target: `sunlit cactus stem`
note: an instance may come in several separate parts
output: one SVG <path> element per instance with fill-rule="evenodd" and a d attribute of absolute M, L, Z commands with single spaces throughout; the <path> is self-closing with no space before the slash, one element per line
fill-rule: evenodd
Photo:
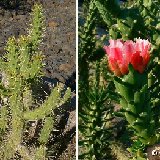
<path fill-rule="evenodd" d="M 115 77 L 115 84 L 117 92 L 121 95 L 120 104 L 121 106 L 124 110 L 126 119 L 129 123 L 129 126 L 134 129 L 135 133 L 143 144 L 147 145 L 151 145 L 155 144 L 158 140 L 156 136 L 156 132 L 155 123 L 152 110 L 150 104 L 150 94 L 148 91 L 148 86 L 147 82 L 148 78 L 146 73 L 141 74 L 135 71 L 134 70 L 132 66 L 130 64 L 129 70 L 129 74 L 124 76 L 125 77 L 121 78 Z"/>
<path fill-rule="evenodd" d="M 43 64 L 42 62 L 44 57 L 38 47 L 41 43 L 45 27 L 44 26 L 44 20 L 42 6 L 37 4 L 33 7 L 32 14 L 32 24 L 29 30 L 29 34 L 25 36 L 21 36 L 17 39 L 14 37 L 9 38 L 6 47 L 6 53 L 0 61 L 0 70 L 2 74 L 2 80 L 0 84 L 0 96 L 1 100 L 0 113 L 0 154 L 0 159 L 6 160 L 21 157 L 26 160 L 44 160 L 46 157 L 47 147 L 47 143 L 50 137 L 50 134 L 53 128 L 54 121 L 54 117 L 53 110 L 58 107 L 67 102 L 70 98 L 71 92 L 70 88 L 67 88 L 62 98 L 62 89 L 64 93 L 64 86 L 58 85 L 51 90 L 51 94 L 47 96 L 42 104 L 37 103 L 37 98 L 33 93 L 33 84 L 39 83 L 40 77 L 43 75 L 42 70 Z M 43 120 L 43 126 L 41 126 L 38 140 L 38 145 L 34 147 L 33 151 L 31 151 L 30 146 L 26 144 L 27 139 L 25 139 L 24 133 L 28 131 L 26 127 L 29 121 L 36 121 Z"/>

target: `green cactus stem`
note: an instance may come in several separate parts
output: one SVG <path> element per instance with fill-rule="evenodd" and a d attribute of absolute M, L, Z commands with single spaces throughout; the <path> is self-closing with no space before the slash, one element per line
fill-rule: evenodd
<path fill-rule="evenodd" d="M 121 95 L 120 102 L 121 107 L 125 110 L 125 115 L 126 119 L 128 122 L 130 127 L 134 130 L 135 134 L 141 142 L 143 144 L 148 145 L 152 145 L 156 143 L 158 139 L 157 140 L 156 133 L 156 126 L 151 106 L 150 105 L 150 94 L 148 90 L 148 77 L 146 73 L 141 74 L 134 70 L 132 66 L 133 65 L 129 65 L 129 73 L 123 77 L 121 78 L 115 77 L 115 85 L 117 92 Z"/>
<path fill-rule="evenodd" d="M 51 94 L 46 98 L 42 104 L 36 103 L 37 98 L 33 94 L 33 90 L 32 86 L 39 80 L 43 73 L 42 72 L 43 63 L 42 62 L 44 57 L 37 47 L 41 44 L 44 30 L 44 20 L 42 6 L 37 4 L 33 7 L 32 16 L 32 22 L 31 27 L 29 30 L 29 34 L 25 36 L 21 36 L 17 39 L 14 37 L 9 38 L 6 48 L 6 53 L 1 60 L 0 66 L 0 70 L 2 74 L 2 80 L 0 84 L 0 96 L 1 100 L 0 113 L 0 148 L 1 152 L 0 155 L 0 159 L 6 160 L 11 159 L 15 159 L 19 157 L 26 160 L 44 160 L 46 157 L 47 143 L 49 139 L 51 132 L 53 128 L 54 120 L 53 110 L 58 107 L 67 102 L 70 99 L 71 91 L 68 87 L 62 97 L 62 91 L 64 92 L 63 86 L 58 85 L 52 89 Z M 35 146 L 31 152 L 31 146 L 27 145 L 24 133 L 26 130 L 26 126 L 28 122 L 33 120 L 33 121 L 37 121 L 42 120 L 44 123 L 39 134 L 38 143 L 40 145 Z"/>

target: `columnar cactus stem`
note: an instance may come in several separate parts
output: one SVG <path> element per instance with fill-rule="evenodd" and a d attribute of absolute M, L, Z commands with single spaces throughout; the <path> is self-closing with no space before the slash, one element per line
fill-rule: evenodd
<path fill-rule="evenodd" d="M 41 105 L 36 103 L 37 106 L 35 106 L 36 99 L 33 95 L 33 90 L 32 85 L 39 80 L 42 74 L 42 64 L 43 56 L 38 48 L 42 40 L 44 28 L 42 6 L 40 5 L 35 5 L 33 9 L 33 19 L 31 27 L 29 31 L 29 35 L 25 36 L 20 36 L 19 40 L 14 37 L 8 39 L 6 50 L 7 52 L 5 55 L 5 62 L 1 58 L 0 69 L 3 75 L 0 90 L 0 97 L 2 101 L 0 108 L 0 125 L 0 134 L 2 137 L 0 145 L 0 159 L 8 160 L 9 159 L 15 159 L 17 155 L 27 160 L 44 160 L 46 157 L 47 143 L 49 139 L 54 123 L 53 110 L 58 107 L 67 102 L 70 97 L 71 91 L 68 87 L 62 98 L 62 94 L 63 86 L 58 85 L 52 89 L 51 93 L 45 100 Z M 35 146 L 33 153 L 30 153 L 30 145 L 26 146 L 27 139 L 25 139 L 24 132 L 26 132 L 26 124 L 31 120 L 37 121 L 41 120 L 45 122 L 41 129 L 39 136 L 38 142 L 39 146 Z"/>
<path fill-rule="evenodd" d="M 153 115 L 150 104 L 150 96 L 148 90 L 148 86 L 147 82 L 148 78 L 146 73 L 141 74 L 135 71 L 134 70 L 130 64 L 129 70 L 129 74 L 124 76 L 125 77 L 121 78 L 115 77 L 115 84 L 117 91 L 121 96 L 120 104 L 123 108 L 125 111 L 125 116 L 131 127 L 134 129 L 135 133 L 143 144 L 148 145 L 152 145 L 157 142 L 156 132 L 155 128 L 155 124 Z"/>

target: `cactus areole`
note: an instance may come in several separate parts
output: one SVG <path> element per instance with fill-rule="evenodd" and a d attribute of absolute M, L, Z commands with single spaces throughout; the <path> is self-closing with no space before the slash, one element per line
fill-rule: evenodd
<path fill-rule="evenodd" d="M 121 76 L 127 74 L 128 74 L 128 65 L 131 64 L 132 64 L 133 68 L 140 73 L 143 73 L 150 59 L 149 50 L 151 45 L 150 44 L 148 40 L 136 39 L 136 42 L 135 42 L 131 40 L 126 40 L 128 41 L 124 42 L 123 41 L 119 39 L 117 40 L 109 40 L 110 44 L 109 46 L 104 46 L 104 50 L 106 51 L 108 58 L 109 67 L 113 73 L 117 76 Z"/>

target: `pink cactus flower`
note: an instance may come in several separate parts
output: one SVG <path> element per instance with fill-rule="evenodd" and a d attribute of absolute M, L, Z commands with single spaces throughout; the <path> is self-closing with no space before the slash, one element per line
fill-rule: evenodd
<path fill-rule="evenodd" d="M 128 72 L 128 65 L 131 64 L 132 64 L 133 68 L 140 73 L 143 73 L 150 59 L 150 55 L 149 52 L 151 45 L 148 40 L 136 39 L 136 42 L 131 41 L 133 40 L 128 40 L 125 42 L 121 41 L 123 40 L 117 39 L 119 40 L 109 40 L 110 44 L 109 46 L 104 46 L 104 49 L 107 54 L 108 57 L 109 67 L 113 73 L 117 76 L 121 76 L 127 74 Z"/>

